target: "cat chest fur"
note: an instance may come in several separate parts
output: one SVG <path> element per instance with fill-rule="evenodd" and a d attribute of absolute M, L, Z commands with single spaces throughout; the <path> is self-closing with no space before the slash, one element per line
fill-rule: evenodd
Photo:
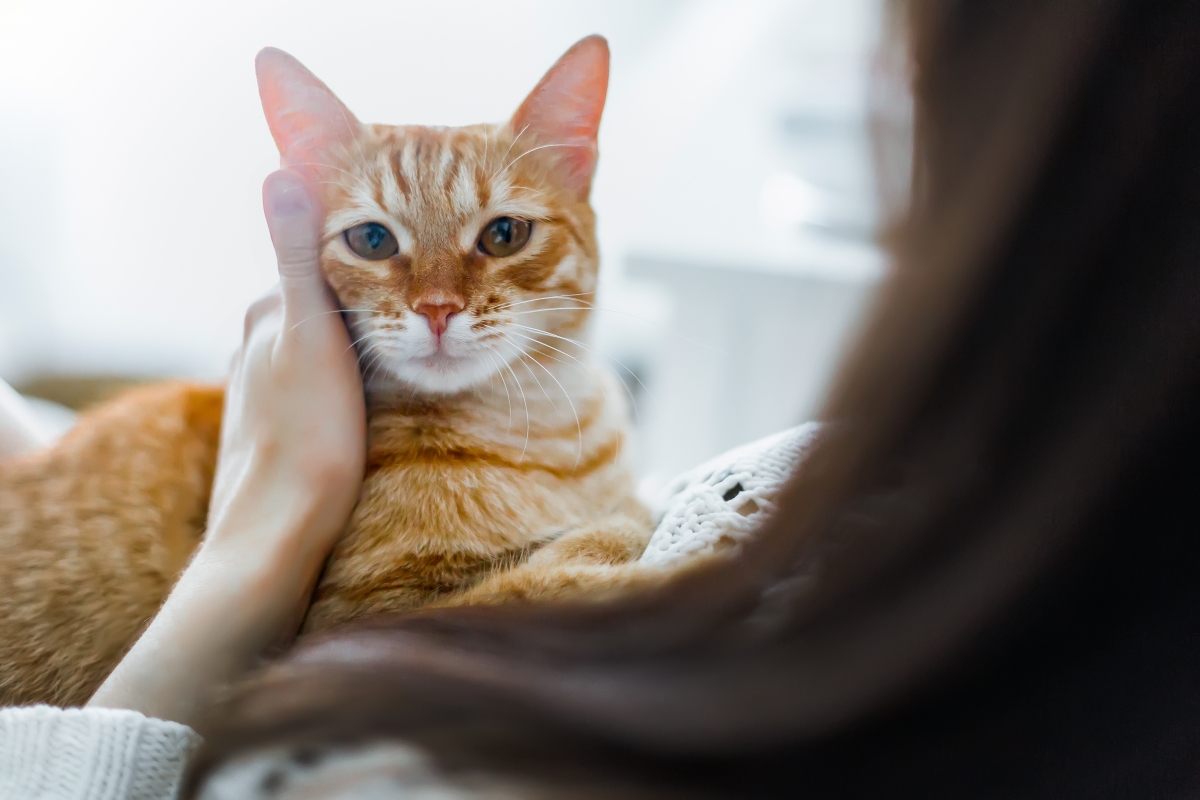
<path fill-rule="evenodd" d="M 373 412 L 370 427 L 367 473 L 360 500 L 320 582 L 304 628 L 309 632 L 373 612 L 411 609 L 439 599 L 476 583 L 480 578 L 519 563 L 548 542 L 577 527 L 609 515 L 630 501 L 634 482 L 625 457 L 624 413 L 616 414 L 601 390 L 579 403 L 579 422 L 564 426 L 559 419 L 542 426 L 500 425 L 491 416 L 496 410 L 483 401 L 423 409 L 392 409 Z"/>

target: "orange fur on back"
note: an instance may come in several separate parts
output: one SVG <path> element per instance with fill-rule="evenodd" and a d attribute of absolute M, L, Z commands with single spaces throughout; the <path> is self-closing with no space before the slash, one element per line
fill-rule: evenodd
<path fill-rule="evenodd" d="M 202 536 L 215 462 L 222 401 L 221 389 L 179 384 L 138 390 L 88 415 L 54 447 L 0 465 L 0 705 L 39 702 L 81 703 L 88 697 L 156 611 Z"/>
<path fill-rule="evenodd" d="M 359 502 L 324 571 L 302 629 L 319 630 L 369 613 L 445 605 L 552 599 L 624 586 L 638 571 L 616 567 L 636 560 L 650 535 L 650 518 L 634 499 L 627 454 L 628 419 L 620 382 L 592 360 L 583 339 L 599 270 L 593 216 L 587 197 L 595 156 L 594 139 L 607 78 L 607 49 L 594 37 L 569 50 L 507 124 L 446 128 L 362 125 L 298 63 L 276 50 L 260 55 L 259 74 L 265 109 L 285 162 L 317 179 L 328 215 L 321 256 L 324 272 L 347 314 L 363 368 L 369 411 L 367 471 Z M 76 428 L 54 447 L 0 464 L 0 703 L 84 703 L 153 616 L 203 535 L 217 448 L 222 397 L 220 388 L 177 383 L 137 390 L 81 418 Z M 477 243 L 483 229 L 498 218 L 526 219 L 532 226 L 528 243 L 515 254 L 491 256 Z M 367 261 L 351 250 L 344 232 L 365 222 L 385 226 L 399 243 L 393 256 Z M 454 310 L 442 335 L 421 309 L 432 304 Z"/>

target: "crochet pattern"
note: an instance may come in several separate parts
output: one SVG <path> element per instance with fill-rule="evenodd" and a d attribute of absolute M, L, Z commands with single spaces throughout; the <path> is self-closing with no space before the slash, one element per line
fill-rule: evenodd
<path fill-rule="evenodd" d="M 659 523 L 640 561 L 643 565 L 664 566 L 738 546 L 749 537 L 776 508 L 775 500 L 779 490 L 811 447 L 821 427 L 819 423 L 810 422 L 729 451 L 677 477 L 666 486 L 656 506 L 662 513 Z"/>

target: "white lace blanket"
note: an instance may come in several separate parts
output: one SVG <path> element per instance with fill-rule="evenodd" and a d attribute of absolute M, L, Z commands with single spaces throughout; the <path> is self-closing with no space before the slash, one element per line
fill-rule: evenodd
<path fill-rule="evenodd" d="M 819 423 L 810 422 L 729 451 L 677 477 L 664 488 L 654 505 L 660 521 L 641 559 L 642 564 L 666 565 L 739 545 L 775 510 L 775 500 L 779 490 L 810 448 L 820 428 Z"/>

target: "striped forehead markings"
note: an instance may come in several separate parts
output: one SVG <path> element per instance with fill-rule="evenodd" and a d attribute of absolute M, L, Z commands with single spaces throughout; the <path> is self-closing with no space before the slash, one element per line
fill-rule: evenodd
<path fill-rule="evenodd" d="M 393 211 L 397 214 L 404 214 L 408 207 L 408 182 L 400 172 L 395 168 L 397 165 L 394 159 L 386 159 L 380 170 L 381 198 L 381 206 L 386 210 Z"/>
<path fill-rule="evenodd" d="M 454 178 L 453 187 L 450 193 L 451 200 L 456 213 L 464 218 L 472 214 L 483 204 L 479 203 L 481 193 L 478 189 L 477 182 L 479 171 L 474 169 L 459 168 Z"/>
<path fill-rule="evenodd" d="M 542 191 L 515 183 L 513 173 L 503 170 L 489 174 L 489 161 L 495 160 L 487 130 L 466 132 L 412 128 L 394 132 L 377 152 L 373 169 L 364 170 L 349 191 L 350 206 L 336 215 L 343 225 L 364 220 L 350 220 L 354 215 L 369 219 L 381 213 L 408 230 L 396 230 L 403 249 L 425 230 L 428 235 L 441 237 L 455 228 L 464 248 L 471 248 L 481 226 L 494 216 L 518 216 L 565 224 L 570 235 L 578 244 L 581 237 L 570 219 L 562 220 L 545 205 Z"/>

